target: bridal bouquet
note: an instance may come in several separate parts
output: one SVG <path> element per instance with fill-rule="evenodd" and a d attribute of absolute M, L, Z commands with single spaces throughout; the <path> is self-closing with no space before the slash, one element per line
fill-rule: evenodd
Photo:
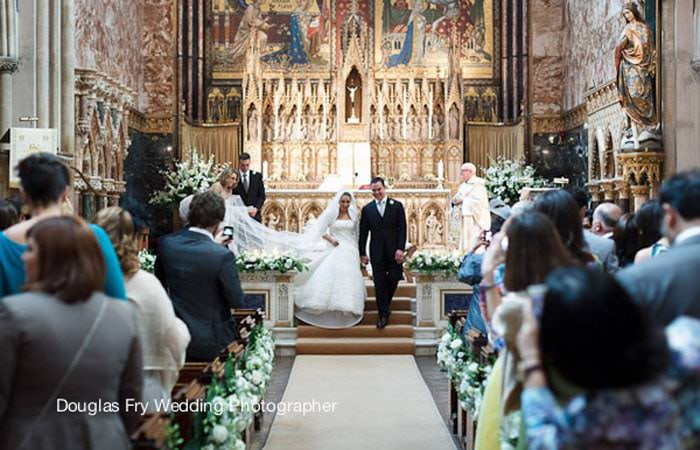
<path fill-rule="evenodd" d="M 427 273 L 442 272 L 446 275 L 455 274 L 459 271 L 463 256 L 456 252 L 450 253 L 427 251 L 417 251 L 408 262 L 408 269 L 414 272 Z"/>
<path fill-rule="evenodd" d="M 546 183 L 544 179 L 535 175 L 535 169 L 531 166 L 518 161 L 508 160 L 502 157 L 498 157 L 495 161 L 492 160 L 490 166 L 486 171 L 486 185 L 490 200 L 491 198 L 499 198 L 511 206 L 520 199 L 521 190 L 526 187 L 543 187 Z"/>
<path fill-rule="evenodd" d="M 208 160 L 201 159 L 196 151 L 193 151 L 189 159 L 177 162 L 173 170 L 160 172 L 165 176 L 165 186 L 161 190 L 154 193 L 148 202 L 153 205 L 162 206 L 171 209 L 176 208 L 182 199 L 192 194 L 206 190 L 214 183 L 221 168 L 215 165 L 213 155 L 210 155 Z"/>
<path fill-rule="evenodd" d="M 266 272 L 271 271 L 285 273 L 292 271 L 303 272 L 308 270 L 308 266 L 305 261 L 290 254 L 279 254 L 273 253 L 269 254 L 258 252 L 251 252 L 249 253 L 243 252 L 236 258 L 236 262 L 239 272 L 251 273 L 256 272 Z"/>

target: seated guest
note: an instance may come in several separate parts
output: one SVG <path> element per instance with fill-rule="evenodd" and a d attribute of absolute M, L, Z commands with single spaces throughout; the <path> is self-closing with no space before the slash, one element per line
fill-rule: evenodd
<path fill-rule="evenodd" d="M 113 301 L 100 292 L 105 275 L 104 259 L 94 232 L 79 218 L 66 216 L 43 219 L 26 232 L 27 247 L 22 256 L 26 269 L 25 293 L 4 298 L 0 303 L 0 352 L 2 359 L 0 366 L 0 449 L 130 449 L 129 435 L 138 425 L 141 416 L 137 411 L 125 409 L 127 399 L 140 401 L 142 385 L 142 357 L 138 331 L 138 319 L 133 306 L 126 302 Z M 72 411 L 79 407 L 79 412 L 66 412 L 67 404 L 72 404 Z"/>
<path fill-rule="evenodd" d="M 546 278 L 547 291 L 541 304 L 528 302 L 525 310 L 524 321 L 517 339 L 522 362 L 520 368 L 525 388 L 521 396 L 521 401 L 527 440 L 526 448 L 551 450 L 574 449 L 700 449 L 700 321 L 681 317 L 663 333 L 610 275 L 594 270 L 579 268 L 557 269 Z M 541 307 L 540 317 L 534 316 Z"/>
<path fill-rule="evenodd" d="M 18 213 L 13 204 L 6 200 L 0 200 L 0 232 L 14 225 L 18 222 Z"/>
<path fill-rule="evenodd" d="M 636 220 L 639 231 L 639 241 L 641 248 L 637 253 L 634 260 L 635 264 L 657 256 L 662 253 L 668 250 L 670 243 L 666 237 L 662 236 L 661 231 L 661 224 L 663 220 L 663 210 L 658 200 L 650 200 L 643 204 L 635 213 Z"/>
<path fill-rule="evenodd" d="M 28 230 L 36 224 L 44 219 L 63 215 L 62 206 L 67 198 L 70 184 L 70 175 L 68 169 L 57 156 L 47 153 L 35 153 L 20 161 L 17 167 L 23 199 L 29 209 L 31 218 L 15 225 L 0 233 L 0 297 L 20 292 L 21 287 L 25 280 L 25 273 L 21 258 L 26 248 Z M 91 225 L 90 228 L 95 235 L 100 246 L 104 260 L 106 271 L 103 289 L 108 296 L 120 299 L 126 299 L 123 279 L 116 254 L 107 235 L 99 226 Z"/>
<path fill-rule="evenodd" d="M 585 246 L 582 223 L 580 218 L 578 206 L 572 196 L 565 190 L 560 189 L 545 192 L 538 196 L 534 203 L 534 210 L 543 214 L 549 218 L 555 226 L 561 241 L 575 259 L 584 264 L 595 262 L 595 258 Z M 600 265 L 604 265 L 603 261 L 599 261 Z"/>
<path fill-rule="evenodd" d="M 212 361 L 237 335 L 236 325 L 229 309 L 241 307 L 243 297 L 234 255 L 223 244 L 226 238 L 218 231 L 225 214 L 224 199 L 210 191 L 194 195 L 191 203 L 188 217 L 189 229 L 177 232 L 160 239 L 155 267 L 156 275 L 168 291 L 177 316 L 187 324 L 192 339 L 187 350 L 187 361 Z"/>
<path fill-rule="evenodd" d="M 614 241 L 618 261 L 620 267 L 626 267 L 634 263 L 634 259 L 637 253 L 642 247 L 639 240 L 639 229 L 637 225 L 636 216 L 634 213 L 626 213 L 621 216 L 616 225 L 613 232 L 612 241 Z"/>
<path fill-rule="evenodd" d="M 677 174 L 662 184 L 659 199 L 664 211 L 663 227 L 664 233 L 672 244 L 668 251 L 657 257 L 625 269 L 619 273 L 619 279 L 634 299 L 639 302 L 644 310 L 660 324 L 667 325 L 677 317 L 683 315 L 700 318 L 700 283 L 697 278 L 700 271 L 700 169 Z"/>
<path fill-rule="evenodd" d="M 605 238 L 612 238 L 614 228 L 623 213 L 622 209 L 614 203 L 606 202 L 601 204 L 594 210 L 591 231 L 594 233 Z"/>
<path fill-rule="evenodd" d="M 229 198 L 233 194 L 233 190 L 238 186 L 239 180 L 238 172 L 228 167 L 223 169 L 216 182 L 212 185 L 211 190 L 222 197 L 225 200 Z"/>
<path fill-rule="evenodd" d="M 140 320 L 139 326 L 143 356 L 144 381 L 143 396 L 144 401 L 148 401 L 149 412 L 155 412 L 156 400 L 167 400 L 171 398 L 171 392 L 177 380 L 179 371 L 184 364 L 186 347 L 191 339 L 186 325 L 176 317 L 169 297 L 156 277 L 140 268 L 135 228 L 130 213 L 118 207 L 111 207 L 102 210 L 97 214 L 96 223 L 106 230 L 115 247 L 125 279 L 127 298 L 134 303 Z"/>
<path fill-rule="evenodd" d="M 585 227 L 588 211 L 588 194 L 582 189 L 575 189 L 570 192 L 576 203 L 579 208 L 579 214 L 584 225 L 583 233 L 585 248 L 588 252 L 592 253 L 597 260 L 601 263 L 605 271 L 609 273 L 615 273 L 619 268 L 619 263 L 614 240 L 605 238 L 597 235 Z"/>

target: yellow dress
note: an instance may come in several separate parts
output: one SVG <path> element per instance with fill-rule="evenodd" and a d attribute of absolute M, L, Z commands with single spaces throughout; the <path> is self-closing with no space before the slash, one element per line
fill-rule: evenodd
<path fill-rule="evenodd" d="M 503 363 L 504 359 L 501 354 L 496 361 L 490 374 L 485 389 L 483 402 L 479 412 L 475 443 L 475 450 L 500 450 L 501 398 L 503 374 Z"/>

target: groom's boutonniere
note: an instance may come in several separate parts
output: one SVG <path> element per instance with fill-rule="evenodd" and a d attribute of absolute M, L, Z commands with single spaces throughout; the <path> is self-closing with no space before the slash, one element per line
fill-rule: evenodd
<path fill-rule="evenodd" d="M 389 204 L 392 205 L 395 203 L 394 200 L 389 200 Z"/>

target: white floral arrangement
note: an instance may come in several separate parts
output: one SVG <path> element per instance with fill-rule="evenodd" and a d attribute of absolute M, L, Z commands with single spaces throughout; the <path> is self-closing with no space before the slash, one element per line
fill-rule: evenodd
<path fill-rule="evenodd" d="M 308 271 L 308 265 L 305 260 L 298 258 L 291 254 L 267 253 L 255 251 L 253 252 L 242 252 L 236 259 L 238 271 L 243 273 L 266 272 L 272 271 L 276 272 L 285 273 L 293 271 L 300 272 Z"/>
<path fill-rule="evenodd" d="M 522 411 L 514 411 L 501 419 L 500 430 L 500 446 L 501 450 L 516 450 L 520 434 L 522 415 Z"/>
<path fill-rule="evenodd" d="M 456 251 L 450 253 L 435 251 L 418 251 L 408 260 L 407 265 L 408 269 L 414 272 L 427 273 L 441 272 L 446 275 L 458 273 L 461 264 L 463 255 Z"/>
<path fill-rule="evenodd" d="M 140 264 L 140 268 L 145 271 L 150 273 L 154 273 L 156 256 L 149 252 L 145 250 L 141 250 L 138 254 Z"/>
<path fill-rule="evenodd" d="M 214 379 L 208 390 L 208 398 L 211 403 L 211 407 L 203 421 L 204 440 L 201 450 L 245 450 L 245 443 L 242 439 L 242 432 L 247 429 L 254 420 L 255 410 L 266 393 L 272 375 L 275 343 L 271 332 L 260 323 L 251 333 L 247 347 L 242 356 L 235 361 L 230 355 L 226 362 L 223 380 Z"/>
<path fill-rule="evenodd" d="M 483 401 L 483 396 L 488 376 L 492 366 L 479 364 L 478 358 L 472 355 L 464 339 L 455 328 L 450 325 L 439 341 L 437 353 L 437 361 L 439 366 L 447 372 L 447 376 L 452 382 L 456 389 L 459 401 L 463 409 L 470 411 L 472 417 L 477 418 L 479 410 Z"/>
<path fill-rule="evenodd" d="M 531 165 L 527 165 L 521 161 L 515 161 L 506 159 L 502 157 L 498 157 L 495 161 L 492 160 L 490 166 L 486 171 L 486 187 L 490 198 L 500 198 L 506 203 L 511 206 L 520 199 L 521 190 L 526 187 L 536 188 L 545 186 L 546 182 L 544 178 L 538 177 L 535 170 Z"/>
<path fill-rule="evenodd" d="M 192 150 L 190 156 L 190 158 L 176 163 L 174 169 L 160 172 L 165 176 L 165 185 L 162 190 L 155 192 L 152 196 L 149 201 L 152 205 L 162 206 L 168 208 L 173 208 L 177 206 L 181 200 L 190 195 L 209 189 L 211 185 L 215 182 L 223 167 L 214 164 L 214 158 L 212 154 L 207 160 L 201 159 L 196 151 Z"/>

